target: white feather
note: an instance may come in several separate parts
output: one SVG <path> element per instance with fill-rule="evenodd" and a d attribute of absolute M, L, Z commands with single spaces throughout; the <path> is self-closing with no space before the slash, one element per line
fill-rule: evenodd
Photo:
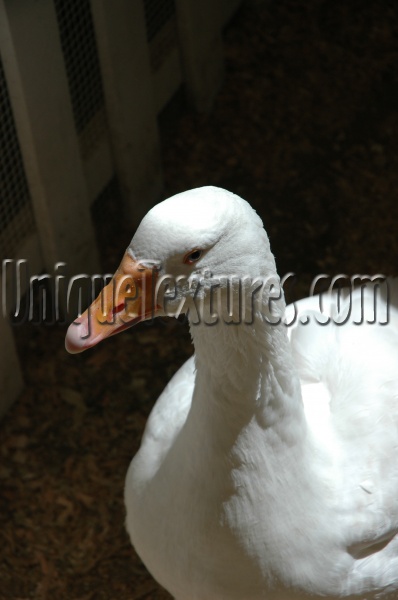
<path fill-rule="evenodd" d="M 379 300 L 378 309 L 390 302 L 390 324 L 353 324 L 364 306 L 366 315 L 373 315 L 373 294 L 367 291 L 362 302 L 360 290 L 352 295 L 352 318 L 339 325 L 335 321 L 347 315 L 349 295 L 337 311 L 335 294 L 325 295 L 321 314 L 319 297 L 306 299 L 287 309 L 287 322 L 298 312 L 294 326 L 269 325 L 257 315 L 252 324 L 227 325 L 221 321 L 214 326 L 190 325 L 196 353 L 174 376 L 157 402 L 148 421 L 139 452 L 130 465 L 126 481 L 127 527 L 135 548 L 154 577 L 178 600 L 301 600 L 315 597 L 398 598 L 398 313 L 384 291 Z M 133 257 L 162 261 L 164 272 L 190 274 L 180 258 L 192 248 L 204 248 L 204 256 L 194 268 L 220 274 L 266 278 L 277 273 L 267 237 L 255 212 L 240 198 L 217 188 L 202 188 L 175 197 L 155 207 L 143 221 L 129 248 Z M 327 326 L 316 323 L 327 315 L 333 318 Z M 397 282 L 389 290 L 396 301 Z M 283 299 L 274 306 L 283 315 Z"/>

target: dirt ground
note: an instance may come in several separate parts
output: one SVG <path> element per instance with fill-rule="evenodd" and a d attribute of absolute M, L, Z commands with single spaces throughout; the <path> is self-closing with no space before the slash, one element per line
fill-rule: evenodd
<path fill-rule="evenodd" d="M 295 287 L 286 291 L 291 299 L 307 294 L 312 277 L 320 273 L 380 273 L 397 275 L 398 165 L 398 4 L 392 2 L 332 3 L 326 0 L 245 2 L 225 32 L 226 78 L 210 114 L 196 115 L 179 95 L 160 117 L 165 183 L 164 197 L 197 186 L 211 184 L 225 187 L 249 200 L 263 218 L 281 275 L 291 271 L 298 275 Z M 0 599 L 81 600 L 157 600 L 170 598 L 148 574 L 131 547 L 124 526 L 123 487 L 127 466 L 137 449 L 149 410 L 173 373 L 192 352 L 188 330 L 178 322 L 160 323 L 150 326 L 142 324 L 81 355 L 69 356 L 64 349 L 65 327 L 21 326 L 15 329 L 26 382 L 25 391 L 0 424 Z M 96 217 L 105 273 L 115 269 L 134 231 L 118 217 L 118 198 L 115 189 L 105 200 L 107 210 Z"/>

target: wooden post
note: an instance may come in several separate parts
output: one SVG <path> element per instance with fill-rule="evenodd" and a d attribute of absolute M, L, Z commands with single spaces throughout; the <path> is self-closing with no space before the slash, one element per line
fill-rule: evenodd
<path fill-rule="evenodd" d="M 34 212 L 40 247 L 33 257 L 28 253 L 22 257 L 37 263 L 37 254 L 41 254 L 40 268 L 45 267 L 51 274 L 57 261 L 66 261 L 70 274 L 85 272 L 92 273 L 98 271 L 97 255 L 77 136 L 75 128 L 53 1 L 27 2 L 23 0 L 0 0 L 0 51 Z M 22 390 L 23 382 L 10 323 L 1 315 L 0 320 L 0 360 L 2 365 L 0 379 L 0 414 L 3 414 Z"/>
<path fill-rule="evenodd" d="M 176 4 L 179 38 L 181 50 L 183 73 L 189 100 L 196 110 L 204 113 L 210 109 L 223 79 L 224 69 L 222 36 L 221 35 L 220 10 L 219 3 L 212 0 L 176 0 Z"/>
<path fill-rule="evenodd" d="M 147 211 L 159 198 L 162 187 L 161 162 L 149 52 L 146 36 L 144 9 L 141 1 L 123 0 L 92 0 L 92 10 L 97 40 L 110 133 L 115 165 L 125 204 L 127 217 L 133 224 L 137 224 Z"/>
<path fill-rule="evenodd" d="M 28 2 L 24 0 L 0 0 L 0 49 L 33 206 L 45 267 L 51 273 L 57 261 L 66 261 L 70 274 L 85 272 L 92 273 L 98 271 L 97 253 L 83 171 L 59 36 L 53 0 L 41 0 L 37 2 Z"/>

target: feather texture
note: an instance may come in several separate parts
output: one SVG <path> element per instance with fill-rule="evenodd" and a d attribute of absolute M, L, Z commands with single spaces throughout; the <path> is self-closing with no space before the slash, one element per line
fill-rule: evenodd
<path fill-rule="evenodd" d="M 196 353 L 176 374 L 158 400 L 147 423 L 140 450 L 130 465 L 126 480 L 127 528 L 134 546 L 153 576 L 178 600 L 285 600 L 398 597 L 398 349 L 397 282 L 378 291 L 376 316 L 374 289 L 362 289 L 338 297 L 336 292 L 306 299 L 285 309 L 283 297 L 272 296 L 272 286 L 265 284 L 253 305 L 253 290 L 244 286 L 232 292 L 245 302 L 244 318 L 250 306 L 253 310 L 252 320 L 243 318 L 233 325 L 220 318 L 214 325 L 189 323 Z M 224 190 L 208 187 L 175 196 L 151 210 L 141 224 L 127 252 L 139 261 L 154 260 L 161 262 L 161 273 L 190 276 L 206 272 L 219 279 L 222 299 L 224 275 L 242 280 L 278 281 L 275 264 L 261 220 L 245 201 Z M 200 248 L 203 254 L 192 267 L 183 262 L 187 251 Z M 205 287 L 200 297 L 204 308 L 208 302 L 210 289 Z M 389 323 L 380 324 L 387 309 Z M 176 307 L 186 291 L 175 299 Z M 271 325 L 269 315 L 278 317 Z"/>

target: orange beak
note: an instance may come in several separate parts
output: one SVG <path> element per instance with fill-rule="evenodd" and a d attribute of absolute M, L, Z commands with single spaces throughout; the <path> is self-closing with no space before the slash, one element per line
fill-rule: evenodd
<path fill-rule="evenodd" d="M 65 344 L 68 353 L 78 353 L 94 346 L 104 339 L 148 318 L 156 316 L 159 307 L 155 306 L 154 295 L 157 278 L 157 269 L 146 267 L 137 262 L 126 253 L 120 265 L 109 284 L 105 287 L 88 309 L 69 326 L 66 337 Z"/>

